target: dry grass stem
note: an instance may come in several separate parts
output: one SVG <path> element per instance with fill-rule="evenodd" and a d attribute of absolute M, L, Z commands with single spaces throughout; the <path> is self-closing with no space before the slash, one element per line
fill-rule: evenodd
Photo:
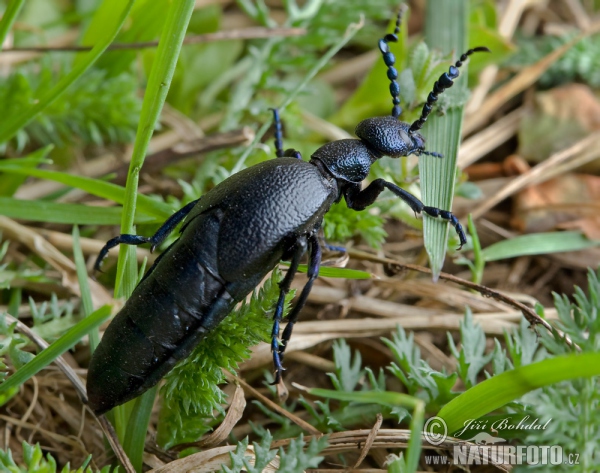
<path fill-rule="evenodd" d="M 277 413 L 287 418 L 305 431 L 315 435 L 321 435 L 320 431 L 308 423 L 272 401 L 247 383 L 242 379 L 227 372 L 225 372 L 227 378 L 240 384 L 245 391 L 247 396 L 251 396 L 255 398 Z"/>
<path fill-rule="evenodd" d="M 559 175 L 563 174 L 586 163 L 590 162 L 600 157 L 600 133 L 596 133 L 587 136 L 569 147 L 554 154 L 544 161 L 523 174 L 509 181 L 509 183 L 497 193 L 481 204 L 472 211 L 473 218 L 478 218 L 503 200 L 521 190 L 534 185 L 539 184 Z"/>
<path fill-rule="evenodd" d="M 217 446 L 227 440 L 232 430 L 242 417 L 244 410 L 246 406 L 246 402 L 243 389 L 237 384 L 236 388 L 231 400 L 229 408 L 225 417 L 219 426 L 209 435 L 196 442 L 181 444 L 173 448 L 173 450 L 180 451 L 186 448 L 192 447 L 203 448 L 211 448 Z"/>
<path fill-rule="evenodd" d="M 526 107 L 523 106 L 506 115 L 464 141 L 459 149 L 457 166 L 461 169 L 463 169 L 477 161 L 516 135 L 518 131 L 523 117 L 526 113 Z"/>
<path fill-rule="evenodd" d="M 73 294 L 80 296 L 80 290 L 76 272 L 75 264 L 55 247 L 48 242 L 37 232 L 31 228 L 20 224 L 4 216 L 0 216 L 0 231 L 11 240 L 20 242 L 29 248 L 33 253 L 38 255 L 50 265 L 61 273 L 62 277 L 62 285 L 66 288 Z M 103 305 L 110 304 L 113 298 L 110 295 L 100 284 L 88 277 L 88 283 L 90 287 L 93 301 L 97 308 Z"/>

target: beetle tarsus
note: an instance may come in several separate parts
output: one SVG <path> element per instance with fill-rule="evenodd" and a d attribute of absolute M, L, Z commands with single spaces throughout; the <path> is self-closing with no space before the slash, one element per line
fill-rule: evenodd
<path fill-rule="evenodd" d="M 168 218 L 152 237 L 146 237 L 138 235 L 122 234 L 108 241 L 101 250 L 94 264 L 94 270 L 101 273 L 101 263 L 108 254 L 109 250 L 121 244 L 135 245 L 135 246 L 147 243 L 151 243 L 151 253 L 173 232 L 176 227 L 189 213 L 199 200 L 198 199 L 187 204 Z"/>

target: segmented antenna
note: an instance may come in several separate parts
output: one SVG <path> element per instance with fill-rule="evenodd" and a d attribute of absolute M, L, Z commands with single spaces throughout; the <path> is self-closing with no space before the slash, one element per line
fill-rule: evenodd
<path fill-rule="evenodd" d="M 476 47 L 462 54 L 454 66 L 450 66 L 448 73 L 442 74 L 438 80 L 434 84 L 432 92 L 428 95 L 427 102 L 424 104 L 420 118 L 413 122 L 409 130 L 410 134 L 421 129 L 427 119 L 433 108 L 434 103 L 438 100 L 438 95 L 444 92 L 445 90 L 453 85 L 453 81 L 459 76 L 459 69 L 470 55 L 476 52 L 491 52 L 487 47 Z"/>
<path fill-rule="evenodd" d="M 399 100 L 400 86 L 396 80 L 398 77 L 398 70 L 394 67 L 395 61 L 395 56 L 389 49 L 389 42 L 398 42 L 398 35 L 400 31 L 400 26 L 404 7 L 401 7 L 397 15 L 394 32 L 390 34 L 386 34 L 383 38 L 379 40 L 378 45 L 383 57 L 384 62 L 388 68 L 387 72 L 387 76 L 390 81 L 390 92 L 394 106 L 391 113 L 394 118 L 398 118 L 402 112 L 402 108 L 400 106 L 400 98 Z"/>

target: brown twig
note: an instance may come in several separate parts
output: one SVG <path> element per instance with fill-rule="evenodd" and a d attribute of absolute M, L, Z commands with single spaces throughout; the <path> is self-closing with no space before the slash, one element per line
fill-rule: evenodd
<path fill-rule="evenodd" d="M 274 28 L 253 27 L 249 28 L 196 35 L 189 36 L 184 39 L 183 44 L 198 44 L 210 42 L 221 41 L 245 39 L 258 39 L 274 37 L 282 37 L 301 36 L 307 33 L 305 28 Z M 40 53 L 51 52 L 86 52 L 91 50 L 93 46 L 38 46 L 36 47 L 16 47 L 3 49 L 0 53 L 20 52 L 36 52 Z M 106 49 L 110 51 L 121 50 L 137 50 L 141 49 L 154 48 L 158 46 L 158 41 L 145 41 L 147 42 L 125 43 L 113 43 Z"/>
<path fill-rule="evenodd" d="M 523 315 L 533 328 L 539 324 L 554 335 L 559 335 L 570 346 L 580 349 L 567 335 L 558 330 L 543 319 L 531 308 L 524 304 L 500 292 L 479 284 L 477 284 L 450 274 L 442 272 L 438 278 L 450 281 L 478 292 L 484 296 L 489 297 L 506 304 L 521 311 Z M 355 258 L 389 265 L 403 270 L 408 269 L 428 274 L 432 274 L 431 270 L 421 266 L 403 262 L 390 258 L 381 257 L 357 250 L 350 249 L 348 252 L 350 256 Z"/>
<path fill-rule="evenodd" d="M 468 116 L 465 120 L 462 133 L 466 134 L 470 133 L 483 124 L 498 110 L 498 108 L 505 104 L 512 98 L 534 84 L 546 70 L 578 43 L 583 39 L 597 33 L 600 29 L 600 22 L 596 22 L 587 30 L 583 32 L 567 43 L 555 49 L 542 59 L 530 66 L 524 68 L 514 77 L 508 82 L 493 93 L 483 102 L 475 114 Z"/>
<path fill-rule="evenodd" d="M 314 435 L 323 435 L 318 429 L 280 406 L 269 399 L 247 383 L 242 379 L 230 373 L 226 372 L 225 373 L 230 382 L 232 380 L 240 384 L 244 390 L 246 392 L 254 397 L 278 414 L 287 418 L 304 430 Z"/>
<path fill-rule="evenodd" d="M 0 230 L 7 237 L 28 247 L 33 253 L 38 255 L 54 268 L 62 274 L 62 285 L 70 291 L 73 295 L 81 296 L 80 289 L 75 264 L 68 258 L 39 234 L 35 229 L 21 224 L 7 217 L 0 216 Z M 108 293 L 100 284 L 88 277 L 88 283 L 91 289 L 92 298 L 95 306 L 99 306 L 111 303 L 113 299 Z"/>
<path fill-rule="evenodd" d="M 181 451 L 187 448 L 194 447 L 205 449 L 215 447 L 225 441 L 230 434 L 233 428 L 242 417 L 246 404 L 243 390 L 238 383 L 229 408 L 223 422 L 209 435 L 196 442 L 189 442 L 177 445 L 170 450 Z"/>
<path fill-rule="evenodd" d="M 70 381 L 74 387 L 81 400 L 85 405 L 88 402 L 86 389 L 81 380 L 70 365 L 66 362 L 62 356 L 60 356 L 54 360 L 54 362 Z M 38 335 L 30 328 L 19 320 L 9 314 L 5 314 L 6 319 L 9 324 L 16 324 L 16 329 L 28 338 L 41 350 L 45 350 L 49 345 L 45 340 Z"/>
<path fill-rule="evenodd" d="M 372 429 L 359 430 L 339 432 L 335 432 L 327 435 L 328 445 L 321 453 L 323 455 L 333 455 L 351 451 L 355 451 L 363 445 L 372 433 Z M 372 448 L 406 448 L 411 436 L 411 431 L 406 429 L 379 429 L 374 437 Z M 441 444 L 434 446 L 430 444 L 424 434 L 421 434 L 422 449 L 452 450 L 454 446 L 462 445 L 471 446 L 476 446 L 475 444 L 451 437 L 446 437 Z M 503 463 L 502 458 L 491 458 L 482 451 L 479 458 L 484 459 L 485 458 L 493 465 L 503 471 L 509 471 L 506 465 Z M 293 439 L 289 438 L 272 442 L 271 449 L 283 447 L 287 447 Z M 307 444 L 312 439 L 309 437 L 304 437 Z M 344 469 L 338 471 L 352 471 Z"/>
<path fill-rule="evenodd" d="M 117 458 L 127 473 L 136 473 L 136 471 L 122 447 L 119 441 L 117 434 L 113 427 L 104 415 L 99 415 L 97 419 L 103 430 L 107 439 Z"/>
<path fill-rule="evenodd" d="M 515 178 L 488 199 L 480 204 L 471 212 L 474 219 L 479 217 L 506 198 L 514 194 L 527 187 L 539 184 L 557 176 L 565 174 L 572 169 L 597 159 L 600 154 L 600 132 L 596 132 L 585 137 L 568 147 L 557 152 L 550 156 L 541 163 Z"/>
<path fill-rule="evenodd" d="M 376 438 L 383 421 L 383 417 L 381 413 L 378 413 L 377 416 L 376 421 L 368 436 L 362 449 L 359 458 L 353 468 L 358 469 L 361 464 L 364 460 L 368 454 Z"/>
<path fill-rule="evenodd" d="M 159 171 L 168 165 L 188 157 L 216 150 L 249 144 L 254 139 L 254 131 L 248 127 L 226 132 L 217 133 L 209 135 L 186 142 L 180 142 L 173 146 L 150 155 L 145 159 L 143 172 L 151 174 Z M 129 164 L 127 163 L 119 167 L 115 172 L 117 174 L 113 180 L 114 183 L 123 183 L 126 181 Z"/>

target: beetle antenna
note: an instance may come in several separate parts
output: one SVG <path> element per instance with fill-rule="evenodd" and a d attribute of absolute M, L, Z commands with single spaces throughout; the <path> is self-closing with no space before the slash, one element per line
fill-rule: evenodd
<path fill-rule="evenodd" d="M 475 47 L 477 48 L 470 49 L 460 56 L 459 60 L 455 64 L 454 66 L 450 66 L 448 73 L 443 73 L 438 80 L 434 84 L 432 92 L 428 95 L 427 102 L 424 104 L 420 118 L 413 122 L 409 130 L 410 134 L 421 129 L 427 119 L 433 108 L 434 103 L 438 100 L 438 95 L 444 92 L 445 90 L 453 85 L 453 81 L 459 76 L 459 69 L 470 55 L 476 52 L 491 52 L 487 47 Z"/>
<path fill-rule="evenodd" d="M 389 45 L 390 42 L 398 42 L 398 35 L 400 31 L 401 20 L 404 9 L 403 5 L 399 10 L 396 19 L 395 28 L 393 33 L 387 34 L 381 39 L 379 40 L 378 45 L 383 57 L 384 62 L 388 68 L 387 72 L 387 76 L 391 82 L 389 87 L 392 100 L 394 105 L 391 114 L 393 118 L 398 118 L 402 112 L 402 108 L 400 106 L 400 98 L 399 100 L 400 86 L 396 80 L 398 77 L 398 70 L 394 67 L 395 61 L 394 53 L 390 52 Z"/>
<path fill-rule="evenodd" d="M 424 155 L 426 155 L 438 158 L 443 158 L 443 156 L 441 153 L 428 151 L 423 151 L 419 154 Z"/>

